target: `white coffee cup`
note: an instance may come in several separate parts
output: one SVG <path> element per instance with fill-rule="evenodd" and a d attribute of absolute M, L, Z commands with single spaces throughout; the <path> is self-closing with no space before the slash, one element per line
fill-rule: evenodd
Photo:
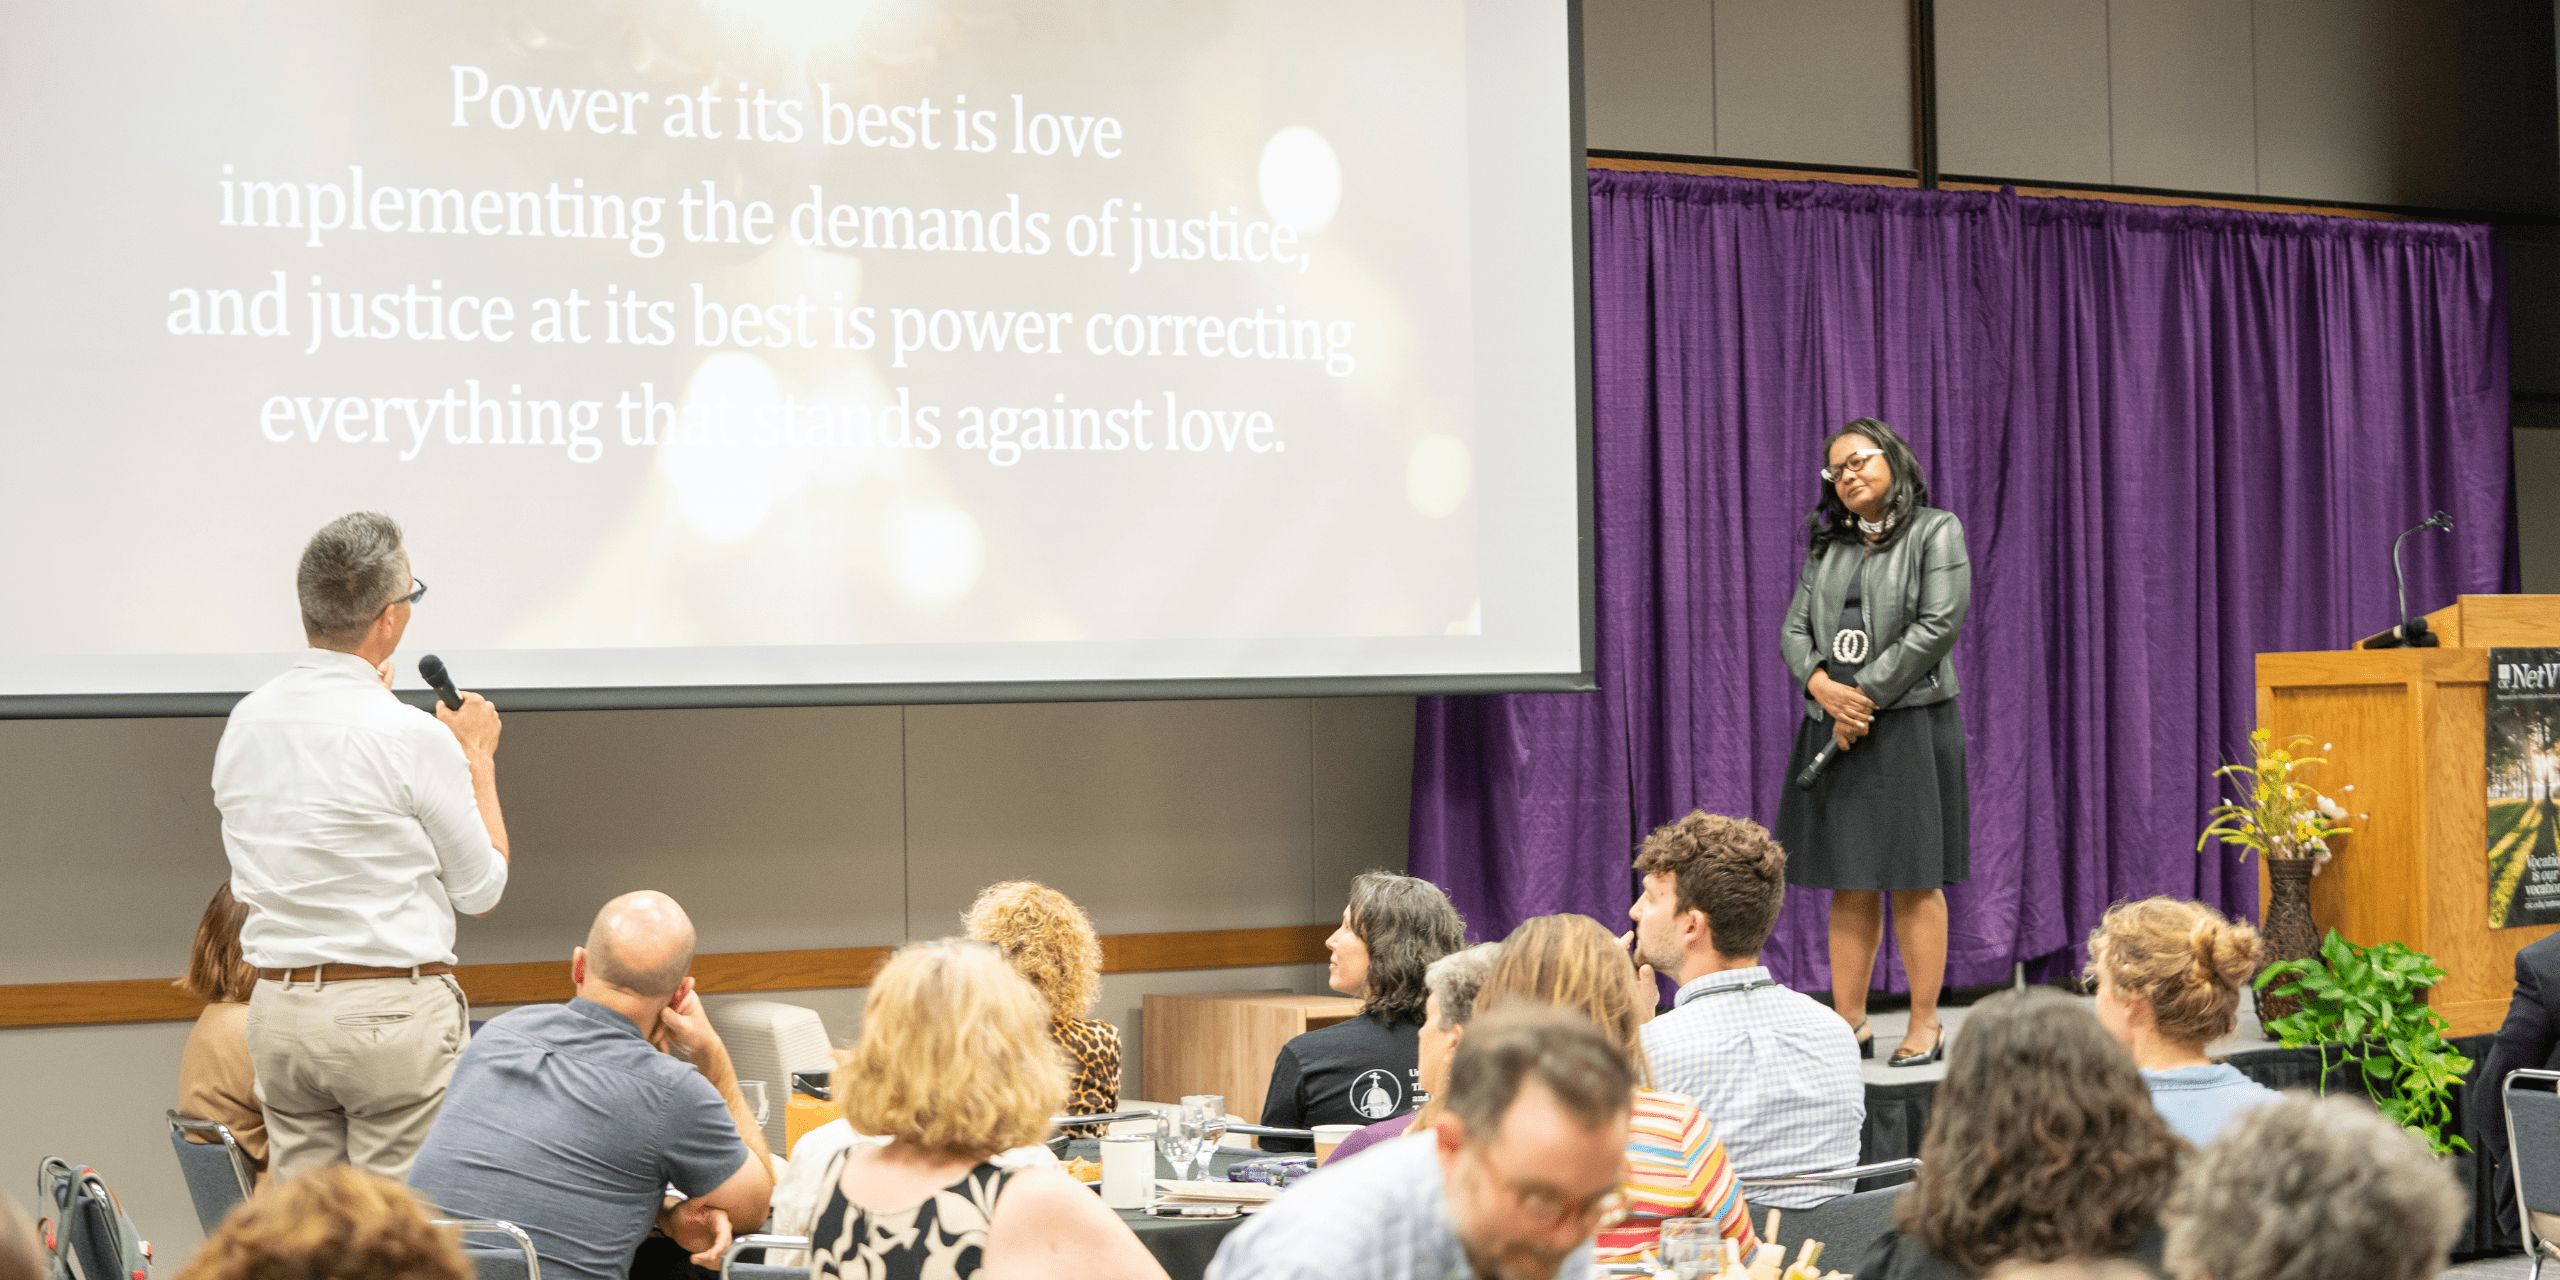
<path fill-rule="evenodd" d="M 1156 1149 L 1153 1134 L 1104 1135 L 1100 1140 L 1102 1173 L 1101 1194 L 1105 1205 L 1116 1210 L 1142 1210 L 1151 1202 L 1156 1164 Z"/>
<path fill-rule="evenodd" d="M 1312 1129 L 1315 1153 L 1320 1165 L 1329 1161 L 1338 1145 L 1365 1126 L 1346 1124 L 1314 1125 Z"/>

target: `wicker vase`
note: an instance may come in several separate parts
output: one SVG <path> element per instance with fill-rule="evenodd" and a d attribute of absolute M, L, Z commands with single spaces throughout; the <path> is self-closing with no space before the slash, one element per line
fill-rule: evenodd
<path fill-rule="evenodd" d="M 2262 941 L 2264 965 L 2318 956 L 2323 936 L 2311 915 L 2309 892 L 2314 864 L 2309 858 L 2268 859 L 2265 864 L 2269 879 L 2269 898 L 2263 905 Z M 2273 997 L 2260 988 L 2255 995 L 2256 1008 L 2262 1027 L 2268 1022 L 2300 1011 L 2299 997 Z"/>

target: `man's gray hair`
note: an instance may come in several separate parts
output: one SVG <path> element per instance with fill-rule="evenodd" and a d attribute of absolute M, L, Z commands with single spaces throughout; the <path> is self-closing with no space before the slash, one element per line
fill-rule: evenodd
<path fill-rule="evenodd" d="M 1451 953 L 1431 963 L 1425 972 L 1425 984 L 1430 996 L 1436 998 L 1444 1022 L 1451 1027 L 1463 1027 L 1472 1019 L 1475 1002 L 1501 946 L 1499 942 L 1487 942 Z"/>
<path fill-rule="evenodd" d="M 2289 1092 L 2282 1101 L 2246 1112 L 2228 1124 L 2184 1172 L 2162 1211 L 2168 1230 L 2165 1259 L 2175 1275 L 2216 1280 L 2286 1280 L 2353 1276 L 2366 1280 L 2422 1280 L 2442 1273 L 2468 1203 L 2453 1176 L 2414 1136 L 2357 1099 Z"/>
<path fill-rule="evenodd" d="M 388 603 L 409 590 L 408 566 L 399 526 L 385 514 L 356 511 L 331 522 L 314 535 L 304 549 L 297 574 L 297 593 L 303 627 L 310 639 L 332 645 L 357 644 Z"/>

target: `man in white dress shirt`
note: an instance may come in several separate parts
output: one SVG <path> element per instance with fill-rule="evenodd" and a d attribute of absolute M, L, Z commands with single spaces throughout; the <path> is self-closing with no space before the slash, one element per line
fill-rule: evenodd
<path fill-rule="evenodd" d="M 247 1016 L 247 1034 L 278 1179 L 340 1160 L 394 1179 L 403 1178 L 431 1127 L 467 1034 L 468 1002 L 453 976 L 455 911 L 485 915 L 501 898 L 510 864 L 493 769 L 500 722 L 492 704 L 469 692 L 458 712 L 438 704 L 431 719 L 390 693 L 390 660 L 424 586 L 413 580 L 398 526 L 385 515 L 355 512 L 322 528 L 305 548 L 296 578 L 308 648 L 296 665 L 238 702 L 218 746 L 212 780 L 236 898 L 248 908 L 241 939 L 244 958 L 260 971 Z"/>
<path fill-rule="evenodd" d="M 1649 834 L 1633 866 L 1643 877 L 1643 893 L 1630 909 L 1637 959 L 1680 980 L 1674 1009 L 1645 1024 L 1640 1036 L 1657 1090 L 1688 1094 L 1712 1123 L 1738 1177 L 1770 1177 L 1854 1167 L 1861 1153 L 1865 1106 L 1858 1042 L 1846 1022 L 1821 1003 L 1777 983 L 1759 957 L 1785 897 L 1785 852 L 1763 827 L 1746 819 L 1694 812 Z M 1761 1189 L 1749 1197 L 1755 1207 L 1809 1208 L 1851 1191 L 1844 1182 Z"/>

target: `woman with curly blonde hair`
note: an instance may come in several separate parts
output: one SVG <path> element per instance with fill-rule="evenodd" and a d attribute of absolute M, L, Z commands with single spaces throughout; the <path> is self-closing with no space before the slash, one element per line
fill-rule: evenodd
<path fill-rule="evenodd" d="M 1066 1106 L 1068 1114 L 1104 1114 L 1116 1109 L 1120 1086 L 1121 1050 L 1118 1028 L 1112 1023 L 1086 1018 L 1098 998 L 1102 955 L 1098 936 L 1088 916 L 1063 894 L 1035 881 L 1006 881 L 985 888 L 964 916 L 965 931 L 970 939 L 992 944 L 1042 998 L 1050 1014 L 1050 1035 L 1067 1054 L 1073 1069 Z M 1095 1136 L 1097 1127 L 1079 1126 L 1066 1130 L 1072 1136 Z"/>
<path fill-rule="evenodd" d="M 391 1179 L 336 1163 L 263 1188 L 229 1216 L 195 1254 L 176 1280 L 471 1280 L 473 1273 L 453 1232 L 433 1226 L 411 1191 Z"/>
<path fill-rule="evenodd" d="M 2204 1046 L 2234 1031 L 2242 986 L 2259 967 L 2261 948 L 2257 931 L 2196 902 L 2154 897 L 2111 907 L 2091 936 L 2087 974 L 2095 980 L 2098 1021 L 2132 1055 L 2160 1115 L 2180 1137 L 2202 1149 L 2239 1114 L 2275 1102 L 2281 1095 L 2208 1058 Z"/>
<path fill-rule="evenodd" d="M 1125 1224 L 1082 1184 L 1054 1165 L 1012 1168 L 993 1163 L 998 1153 L 1040 1141 L 1066 1092 L 1066 1067 L 1045 1033 L 1050 1016 L 1043 998 L 989 945 L 950 939 L 903 947 L 872 981 L 856 1046 L 840 1055 L 832 1084 L 845 1120 L 856 1132 L 887 1136 L 886 1146 L 862 1145 L 835 1157 L 826 1171 L 827 1201 L 816 1222 L 811 1280 L 966 1280 L 977 1277 L 1073 1275 L 1163 1280 L 1165 1272 Z"/>

